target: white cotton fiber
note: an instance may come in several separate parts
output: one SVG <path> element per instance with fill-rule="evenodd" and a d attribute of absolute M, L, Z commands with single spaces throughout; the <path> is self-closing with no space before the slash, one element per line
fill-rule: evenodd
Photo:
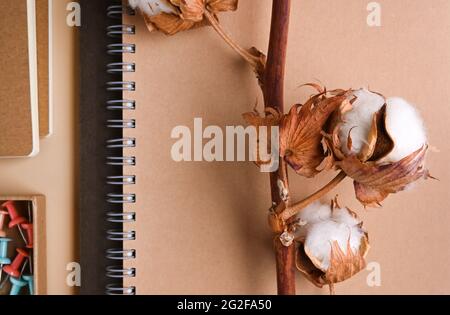
<path fill-rule="evenodd" d="M 402 98 L 387 98 L 386 126 L 388 133 L 394 140 L 395 144 L 394 149 L 380 162 L 387 163 L 397 162 L 423 147 L 427 142 L 426 133 L 423 121 L 418 112 L 415 108 Z"/>
<path fill-rule="evenodd" d="M 332 214 L 331 219 L 337 222 L 345 223 L 349 226 L 355 226 L 359 224 L 360 220 L 354 217 L 347 209 L 343 208 L 338 208 L 333 210 Z"/>
<path fill-rule="evenodd" d="M 347 252 L 347 245 L 350 238 L 350 247 L 353 253 L 357 253 L 359 250 L 364 232 L 357 226 L 349 226 L 346 224 L 333 221 L 324 221 L 312 225 L 308 230 L 305 242 L 305 247 L 308 248 L 309 254 L 315 257 L 320 263 L 320 269 L 325 271 L 329 268 L 331 255 L 332 244 L 337 241 L 342 251 L 346 254 Z"/>
<path fill-rule="evenodd" d="M 359 153 L 367 141 L 372 125 L 374 113 L 378 112 L 386 103 L 386 127 L 389 134 L 394 141 L 395 145 L 393 150 L 379 162 L 382 163 L 390 163 L 397 162 L 423 147 L 427 142 L 425 129 L 423 121 L 416 109 L 406 101 L 404 99 L 396 97 L 385 100 L 381 95 L 371 92 L 366 89 L 355 90 L 353 94 L 356 98 L 353 104 L 353 109 L 345 114 L 343 118 L 344 122 L 341 128 L 339 136 L 342 144 L 342 149 L 345 154 L 355 153 Z M 352 140 L 352 149 L 348 151 L 347 143 L 349 132 Z"/>
<path fill-rule="evenodd" d="M 150 16 L 154 16 L 159 14 L 162 13 L 169 13 L 167 14 L 173 13 L 177 14 L 177 9 L 171 4 L 169 0 L 128 0 L 130 6 L 134 9 L 138 8 L 143 12 Z"/>
<path fill-rule="evenodd" d="M 347 254 L 347 246 L 349 239 L 351 248 L 354 253 L 358 252 L 361 244 L 361 240 L 364 235 L 364 231 L 359 227 L 360 221 L 352 216 L 350 212 L 345 208 L 341 209 L 337 208 L 332 211 L 330 205 L 322 204 L 317 202 L 302 210 L 298 217 L 307 223 L 304 227 L 300 228 L 299 234 L 305 239 L 305 246 L 308 250 L 309 255 L 313 256 L 320 262 L 320 269 L 325 271 L 329 268 L 332 245 L 336 240 L 342 251 Z"/>
<path fill-rule="evenodd" d="M 307 224 L 311 224 L 326 220 L 329 220 L 331 216 L 331 209 L 330 205 L 323 204 L 319 202 L 315 202 L 304 209 L 299 213 L 298 218 L 303 222 Z"/>
<path fill-rule="evenodd" d="M 345 154 L 355 153 L 359 153 L 362 149 L 367 140 L 372 125 L 373 115 L 381 109 L 385 105 L 385 100 L 381 95 L 371 92 L 366 89 L 355 90 L 353 94 L 356 98 L 353 104 L 353 109 L 344 115 L 344 123 L 341 127 L 339 137 L 342 144 L 342 149 Z M 348 150 L 347 145 L 348 135 L 351 130 L 352 150 Z"/>

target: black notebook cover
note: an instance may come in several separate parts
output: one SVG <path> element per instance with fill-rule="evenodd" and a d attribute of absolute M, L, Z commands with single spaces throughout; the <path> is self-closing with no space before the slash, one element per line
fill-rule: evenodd
<path fill-rule="evenodd" d="M 107 7 L 119 3 L 111 0 L 81 0 L 82 23 L 80 35 L 81 94 L 80 103 L 80 172 L 79 187 L 80 195 L 79 199 L 80 211 L 80 248 L 82 279 L 80 294 L 105 294 L 105 287 L 112 282 L 105 275 L 107 266 L 112 264 L 106 257 L 106 249 L 111 248 L 121 248 L 123 243 L 108 241 L 106 236 L 109 229 L 121 229 L 117 224 L 106 223 L 106 211 L 118 211 L 121 207 L 112 209 L 106 200 L 108 193 L 121 193 L 121 186 L 115 187 L 106 184 L 106 176 L 119 176 L 123 173 L 121 167 L 107 166 L 105 157 L 113 155 L 121 155 L 121 152 L 113 152 L 106 148 L 107 140 L 121 138 L 123 130 L 107 128 L 107 120 L 116 119 L 121 119 L 121 111 L 108 111 L 106 103 L 108 99 L 121 97 L 121 93 L 114 94 L 107 91 L 107 82 L 116 80 L 120 81 L 121 76 L 107 74 L 106 65 L 111 62 L 117 61 L 117 56 L 107 55 L 107 45 L 116 42 L 106 36 L 106 30 L 109 25 L 121 24 L 121 19 L 112 19 L 107 16 Z"/>

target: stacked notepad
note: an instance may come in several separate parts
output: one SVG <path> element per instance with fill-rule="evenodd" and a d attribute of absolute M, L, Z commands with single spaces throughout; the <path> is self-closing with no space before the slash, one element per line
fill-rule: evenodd
<path fill-rule="evenodd" d="M 39 151 L 39 144 L 40 138 L 49 136 L 52 132 L 50 80 L 50 30 L 49 26 L 51 9 L 50 0 L 0 0 L 0 121 L 0 158 L 11 157 L 26 157 L 35 156 Z"/>

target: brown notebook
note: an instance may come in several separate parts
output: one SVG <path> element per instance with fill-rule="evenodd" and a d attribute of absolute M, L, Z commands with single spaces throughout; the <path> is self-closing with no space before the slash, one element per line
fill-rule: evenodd
<path fill-rule="evenodd" d="M 135 222 L 125 224 L 126 237 L 135 239 L 124 243 L 125 250 L 135 249 L 135 259 L 125 261 L 126 268 L 137 268 L 136 276 L 125 279 L 124 287 L 135 288 L 138 294 L 276 294 L 276 276 L 271 232 L 267 225 L 268 211 L 271 205 L 268 175 L 262 173 L 250 162 L 176 162 L 170 155 L 176 140 L 171 137 L 174 127 L 187 126 L 191 133 L 192 152 L 195 142 L 194 118 L 203 118 L 200 140 L 204 145 L 208 140 L 201 140 L 202 133 L 207 126 L 219 126 L 224 132 L 226 126 L 246 125 L 241 115 L 252 110 L 257 99 L 261 112 L 262 97 L 251 69 L 220 39 L 211 27 L 203 27 L 169 36 L 156 32 L 150 34 L 140 14 L 123 16 L 125 25 L 135 25 L 135 35 L 124 35 L 123 43 L 136 45 L 135 53 L 124 53 L 124 61 L 135 64 L 135 71 L 125 73 L 123 81 L 135 82 L 135 91 L 124 91 L 124 100 L 135 100 L 135 109 L 123 110 L 124 119 L 135 120 L 135 128 L 125 128 L 123 137 L 135 139 L 135 147 L 124 149 L 124 156 L 136 158 L 135 164 L 123 167 L 123 176 L 136 175 L 135 185 L 125 185 L 125 211 L 136 213 Z M 292 1 L 292 7 L 286 79 L 286 109 L 307 99 L 314 91 L 299 85 L 320 80 L 328 89 L 368 87 L 390 96 L 400 95 L 416 104 L 425 115 L 430 115 L 427 107 L 440 106 L 436 110 L 448 113 L 450 46 L 450 2 L 417 0 L 406 7 L 402 1 L 382 1 L 382 27 L 368 26 L 367 0 L 337 1 Z M 416 253 L 399 250 L 399 243 L 391 243 L 392 234 L 411 248 L 424 248 L 420 257 L 427 256 L 426 241 L 394 227 L 386 234 L 386 222 L 393 221 L 414 224 L 412 213 L 421 213 L 424 203 L 420 196 L 427 193 L 434 195 L 431 185 L 422 185 L 402 201 L 393 198 L 376 212 L 366 212 L 355 200 L 351 180 L 322 201 L 327 202 L 339 192 L 342 202 L 362 215 L 371 234 L 377 242 L 376 249 L 369 254 L 368 261 L 383 262 L 383 287 L 372 288 L 365 283 L 370 271 L 364 271 L 338 288 L 340 293 L 363 294 L 398 292 L 437 292 L 431 283 L 426 287 L 411 289 L 408 274 L 402 273 L 402 264 L 395 264 L 395 260 L 414 265 L 410 270 L 421 270 Z M 237 12 L 220 14 L 221 25 L 245 48 L 256 47 L 267 52 L 272 0 L 242 0 Z M 329 181 L 335 174 L 330 172 L 310 181 L 291 173 L 293 199 L 299 200 Z M 312 286 L 298 275 L 298 288 L 303 294 L 328 293 Z M 428 209 L 439 209 L 439 201 L 428 198 Z M 437 268 L 437 263 L 427 258 L 427 263 Z M 129 121 L 123 126 L 132 127 L 134 121 Z M 131 159 L 125 164 L 134 164 Z"/>
<path fill-rule="evenodd" d="M 52 103 L 50 90 L 51 86 L 50 82 L 51 74 L 50 70 L 51 64 L 51 27 L 51 0 L 36 0 L 37 51 L 38 65 L 38 87 L 39 119 L 39 130 L 40 137 L 47 137 L 51 135 L 53 131 L 52 108 Z"/>
<path fill-rule="evenodd" d="M 35 0 L 0 1 L 0 67 L 1 71 L 0 80 L 0 97 L 1 101 L 0 112 L 0 157 L 19 157 L 32 156 L 38 153 L 39 149 L 38 93 L 37 86 L 36 26 L 35 5 Z"/>
<path fill-rule="evenodd" d="M 266 212 L 270 205 L 267 174 L 261 174 L 251 162 L 175 162 L 171 156 L 172 147 L 176 140 L 171 138 L 173 127 L 188 126 L 194 139 L 194 118 L 203 118 L 204 127 L 213 125 L 221 127 L 243 125 L 242 113 L 251 111 L 260 92 L 252 70 L 221 41 L 211 28 L 207 27 L 184 32 L 171 37 L 158 33 L 149 33 L 141 16 L 124 16 L 124 24 L 135 25 L 136 35 L 125 36 L 123 42 L 136 44 L 136 54 L 124 54 L 125 61 L 136 63 L 136 72 L 124 74 L 124 81 L 136 82 L 136 92 L 125 92 L 124 99 L 136 100 L 136 110 L 124 110 L 125 119 L 136 119 L 136 128 L 124 130 L 125 137 L 136 138 L 136 148 L 125 150 L 124 156 L 136 156 L 136 166 L 125 166 L 123 175 L 136 175 L 136 185 L 125 186 L 125 193 L 136 194 L 136 204 L 126 204 L 126 210 L 136 212 L 136 223 L 128 224 L 124 229 L 136 231 L 136 241 L 124 243 L 129 248 L 136 249 L 136 260 L 126 262 L 127 267 L 135 267 L 138 272 L 136 278 L 125 279 L 125 287 L 136 287 L 137 294 L 238 294 L 275 292 L 275 276 L 271 251 L 271 235 L 266 226 Z M 235 13 L 223 13 L 221 18 L 229 31 L 237 36 L 237 40 L 247 48 L 254 44 L 263 49 L 267 46 L 265 39 L 267 32 L 259 34 L 254 29 L 262 25 L 267 29 L 270 19 L 270 3 L 265 0 L 262 8 L 248 17 L 246 13 L 251 12 L 250 4 L 260 1 L 240 1 L 240 10 Z M 239 31 L 245 27 L 249 32 Z"/>

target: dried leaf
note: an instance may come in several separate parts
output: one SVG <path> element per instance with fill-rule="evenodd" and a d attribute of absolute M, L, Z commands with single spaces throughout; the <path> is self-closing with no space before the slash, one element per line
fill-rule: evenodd
<path fill-rule="evenodd" d="M 274 108 L 269 107 L 265 109 L 265 116 L 263 117 L 255 110 L 252 112 L 242 114 L 244 119 L 249 125 L 255 126 L 257 133 L 257 140 L 258 142 L 255 154 L 256 158 L 255 164 L 259 166 L 272 163 L 270 161 L 264 161 L 260 158 L 259 151 L 260 153 L 259 146 L 266 146 L 269 151 L 271 148 L 271 132 L 272 126 L 279 126 L 282 115 Z M 263 126 L 267 127 L 267 138 L 260 137 L 260 127 Z"/>
<path fill-rule="evenodd" d="M 354 179 L 355 190 L 357 199 L 365 206 L 374 207 L 378 206 L 389 194 L 396 193 L 405 189 L 410 184 L 421 178 L 429 178 L 429 173 L 424 167 L 424 163 L 427 147 L 425 146 L 398 162 L 384 165 L 378 165 L 374 162 L 362 162 L 355 156 L 350 156 L 339 162 L 337 164 L 348 176 Z"/>
<path fill-rule="evenodd" d="M 324 149 L 322 142 L 323 136 L 322 132 L 325 124 L 333 112 L 346 101 L 347 97 L 346 93 L 331 97 L 327 97 L 325 93 L 320 93 L 310 98 L 305 105 L 297 105 L 293 106 L 289 113 L 282 119 L 280 133 L 280 147 L 281 157 L 300 175 L 307 177 L 312 177 L 319 172 L 317 169 L 324 159 L 329 155 Z"/>
<path fill-rule="evenodd" d="M 194 22 L 200 22 L 203 18 L 203 16 L 205 8 L 204 0 L 171 0 L 172 4 L 173 4 L 179 7 L 182 13 L 181 13 L 180 17 L 184 20 L 188 20 Z"/>
<path fill-rule="evenodd" d="M 199 27 L 210 25 L 208 21 L 204 18 L 204 14 L 207 9 L 214 17 L 216 13 L 224 11 L 235 11 L 238 6 L 238 0 L 163 0 L 149 0 L 153 6 L 159 7 L 164 1 L 164 6 L 172 9 L 166 12 L 160 12 L 153 14 L 139 10 L 144 17 L 144 19 L 150 32 L 158 30 L 168 35 L 172 35 L 187 30 Z"/>
<path fill-rule="evenodd" d="M 226 11 L 236 11 L 238 7 L 238 0 L 208 0 L 206 1 L 207 5 L 207 9 L 211 12 L 216 13 Z"/>
<path fill-rule="evenodd" d="M 175 15 L 164 13 L 162 13 L 155 16 L 150 17 L 144 16 L 147 26 L 149 30 L 157 30 L 161 31 L 167 35 L 173 35 L 179 32 L 187 30 L 193 28 L 195 24 L 194 22 L 181 19 Z"/>

